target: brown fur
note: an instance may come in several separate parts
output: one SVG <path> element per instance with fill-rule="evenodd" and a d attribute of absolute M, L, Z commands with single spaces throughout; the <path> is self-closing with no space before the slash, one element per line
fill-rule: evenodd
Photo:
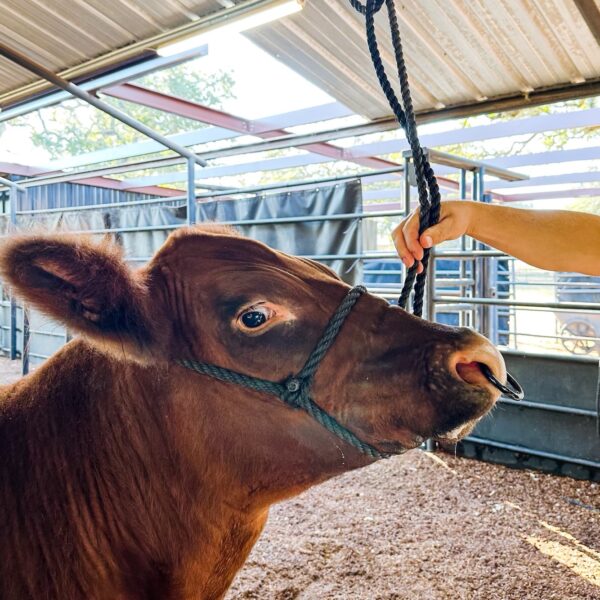
<path fill-rule="evenodd" d="M 326 431 L 303 412 L 292 410 L 275 398 L 201 376 L 176 365 L 175 359 L 193 358 L 273 380 L 281 380 L 300 368 L 348 288 L 326 268 L 280 253 L 219 227 L 185 229 L 173 234 L 147 267 L 137 273 L 128 270 L 118 249 L 80 237 L 41 235 L 14 238 L 5 244 L 0 257 L 2 276 L 26 301 L 82 334 L 29 376 L 2 391 L 0 411 L 0 595 L 3 600 L 123 600 L 221 599 L 264 526 L 269 505 L 341 472 L 368 464 L 369 460 Z M 367 294 L 357 304 L 318 371 L 313 390 L 314 399 L 364 439 L 384 450 L 417 445 L 423 437 L 442 433 L 484 414 L 496 398 L 482 386 L 468 386 L 447 372 L 448 355 L 484 346 L 472 333 L 425 323 Z M 287 317 L 259 335 L 249 336 L 235 327 L 240 308 L 260 299 L 282 308 Z"/>

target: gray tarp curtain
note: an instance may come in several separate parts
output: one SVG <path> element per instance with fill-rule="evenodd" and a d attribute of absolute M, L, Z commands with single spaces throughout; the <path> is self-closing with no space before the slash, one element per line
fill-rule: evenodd
<path fill-rule="evenodd" d="M 313 189 L 293 191 L 238 200 L 226 200 L 198 204 L 197 221 L 214 221 L 219 222 L 245 220 L 251 221 L 265 219 L 320 215 L 353 214 L 362 212 L 362 200 L 361 185 L 358 180 L 347 183 Z M 236 226 L 244 235 L 261 241 L 274 248 L 293 254 L 303 255 L 360 254 L 362 246 L 360 223 L 358 219 L 346 220 L 328 220 L 312 222 L 240 225 Z M 359 264 L 355 259 L 322 261 L 334 269 L 347 283 L 356 284 L 362 280 Z"/>
<path fill-rule="evenodd" d="M 21 230 L 38 229 L 45 231 L 88 231 L 124 228 L 128 230 L 118 234 L 119 242 L 123 245 L 126 257 L 135 265 L 141 265 L 160 247 L 173 228 L 153 230 L 145 228 L 186 225 L 186 207 L 161 205 L 90 210 L 71 212 L 19 216 L 18 226 Z M 341 214 L 360 214 L 362 210 L 361 183 L 357 180 L 349 182 L 273 194 L 263 194 L 241 199 L 223 199 L 197 203 L 197 222 L 223 222 L 311 216 L 333 216 Z M 244 234 L 290 254 L 307 255 L 332 255 L 361 254 L 362 246 L 360 219 L 351 219 L 288 223 L 235 225 Z M 32 329 L 54 332 L 53 334 L 33 333 L 29 346 L 33 355 L 47 356 L 56 350 L 65 340 L 56 333 L 65 331 L 38 315 L 32 315 Z M 347 283 L 354 284 L 362 282 L 362 269 L 358 260 L 350 259 L 322 261 L 338 272 Z M 8 311 L 4 311 L 2 325 L 8 326 Z M 32 363 L 39 362 L 39 358 L 32 356 Z M 6 338 L 2 345 L 6 348 Z"/>

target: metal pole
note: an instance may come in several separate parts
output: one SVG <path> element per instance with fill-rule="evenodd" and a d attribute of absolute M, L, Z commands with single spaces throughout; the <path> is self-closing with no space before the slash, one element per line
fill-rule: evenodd
<path fill-rule="evenodd" d="M 480 275 L 480 265 L 477 258 L 473 258 L 470 262 L 471 266 L 471 276 L 474 282 L 473 286 L 471 288 L 471 296 L 479 296 L 478 283 Z M 479 331 L 481 322 L 480 316 L 480 312 L 476 307 L 472 307 L 470 311 L 470 321 L 469 326 Z M 478 198 L 478 184 L 477 171 L 472 171 L 471 199 L 476 202 Z M 472 252 L 478 249 L 478 242 L 472 238 L 469 245 Z"/>
<path fill-rule="evenodd" d="M 0 177 L 0 184 L 4 185 L 8 187 L 13 188 L 19 191 L 25 191 L 25 189 L 23 186 L 3 177 Z"/>
<path fill-rule="evenodd" d="M 14 296 L 11 292 L 10 299 L 10 360 L 16 360 L 17 356 L 17 304 Z M 9 221 L 12 230 L 16 227 L 16 206 L 18 199 L 19 190 L 15 186 L 11 186 L 9 194 Z"/>
<path fill-rule="evenodd" d="M 30 333 L 30 329 L 29 312 L 27 307 L 23 304 L 23 340 L 22 363 L 22 375 L 27 375 L 29 371 L 29 351 Z"/>
<path fill-rule="evenodd" d="M 428 274 L 426 285 L 426 318 L 430 321 L 435 321 L 436 315 L 435 306 L 436 284 L 436 257 L 435 248 L 431 248 L 429 257 Z"/>
<path fill-rule="evenodd" d="M 9 187 L 9 222 L 13 231 L 16 227 L 16 217 L 18 198 L 20 192 L 26 193 L 26 189 L 11 180 L 0 177 L 0 183 Z M 10 300 L 10 306 L 9 313 L 10 317 L 9 332 L 9 353 L 11 361 L 17 359 L 17 305 L 15 297 L 11 293 Z"/>
<path fill-rule="evenodd" d="M 410 211 L 410 204 L 411 190 L 409 173 L 410 163 L 410 158 L 408 154 L 405 154 L 403 160 L 403 202 L 404 204 L 403 209 L 406 216 Z"/>
<path fill-rule="evenodd" d="M 467 189 L 467 180 L 466 171 L 464 168 L 460 170 L 459 189 L 459 199 L 466 199 Z M 467 279 L 466 270 L 466 261 L 459 261 L 459 278 L 463 281 Z M 467 314 L 462 309 L 459 313 L 459 326 L 465 326 L 468 324 L 467 319 Z M 462 251 L 466 251 L 467 249 L 466 243 L 468 243 L 464 234 L 461 238 L 460 245 Z M 462 296 L 466 296 L 466 285 L 461 285 L 459 289 Z"/>
<path fill-rule="evenodd" d="M 188 158 L 187 163 L 187 221 L 188 225 L 196 224 L 196 205 L 195 182 L 195 162 L 192 158 Z"/>
<path fill-rule="evenodd" d="M 155 131 L 121 111 L 106 103 L 37 63 L 21 53 L 0 42 L 0 54 L 6 58 L 57 86 L 109 115 L 186 158 L 191 159 L 196 163 L 202 166 L 206 166 L 206 162 L 198 157 L 191 151 Z"/>
<path fill-rule="evenodd" d="M 490 297 L 490 287 L 489 283 L 490 273 L 490 263 L 488 258 L 479 257 L 479 265 L 478 297 Z M 487 337 L 491 339 L 491 315 L 489 306 L 480 306 L 480 332 Z M 476 172 L 478 184 L 477 189 L 477 201 L 482 203 L 485 202 L 484 183 L 485 168 L 481 165 Z M 484 250 L 488 248 L 485 244 L 478 242 L 477 247 L 478 250 Z"/>

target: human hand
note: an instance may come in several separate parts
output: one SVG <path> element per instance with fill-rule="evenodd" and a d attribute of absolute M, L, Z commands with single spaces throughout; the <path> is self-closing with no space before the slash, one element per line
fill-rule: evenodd
<path fill-rule="evenodd" d="M 402 220 L 392 233 L 392 238 L 399 256 L 406 267 L 410 269 L 417 260 L 417 272 L 421 273 L 424 269 L 421 263 L 424 254 L 424 250 L 444 241 L 455 239 L 469 232 L 473 217 L 473 202 L 467 201 L 444 201 L 441 206 L 439 223 L 427 229 L 419 236 L 419 217 L 420 213 L 418 208 Z"/>

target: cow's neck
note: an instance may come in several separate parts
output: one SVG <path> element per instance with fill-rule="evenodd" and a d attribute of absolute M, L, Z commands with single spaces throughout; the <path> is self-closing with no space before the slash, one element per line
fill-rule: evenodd
<path fill-rule="evenodd" d="M 164 373 L 108 358 L 75 340 L 29 377 L 7 392 L 6 405 L 0 405 L 0 420 L 9 436 L 0 441 L 7 480 L 0 482 L 0 521 L 14 524 L 14 531 L 3 530 L 0 548 L 4 557 L 11 548 L 15 562 L 13 581 L 24 587 L 20 597 L 67 597 L 77 587 L 82 597 L 131 599 L 154 598 L 169 600 L 198 597 L 219 599 L 259 535 L 266 516 L 266 511 L 242 512 L 226 493 L 206 483 L 219 472 L 211 466 L 193 468 L 194 448 L 185 449 L 172 440 L 181 423 L 165 391 Z M 32 581 L 47 572 L 49 581 Z M 18 526 L 26 522 L 26 536 Z"/>
<path fill-rule="evenodd" d="M 359 465 L 361 460 L 346 458 L 329 435 L 305 415 L 285 408 L 275 399 L 270 403 L 240 389 L 220 384 L 199 386 L 196 378 L 178 369 L 147 369 L 128 362 L 109 359 L 78 340 L 67 346 L 19 388 L 23 403 L 28 406 L 30 434 L 39 437 L 48 469 L 38 470 L 37 491 L 41 504 L 37 511 L 47 520 L 48 493 L 53 495 L 51 504 L 60 507 L 52 518 L 58 529 L 73 527 L 76 542 L 95 574 L 89 581 L 123 563 L 132 575 L 123 584 L 135 594 L 148 587 L 156 597 L 174 599 L 191 597 L 220 598 L 261 532 L 269 505 L 348 468 Z M 56 568 L 72 562 L 55 551 L 63 546 L 50 526 L 48 539 L 34 542 L 49 551 Z M 64 541 L 64 547 L 74 547 L 70 539 Z M 173 584 L 180 592 L 171 596 Z"/>

